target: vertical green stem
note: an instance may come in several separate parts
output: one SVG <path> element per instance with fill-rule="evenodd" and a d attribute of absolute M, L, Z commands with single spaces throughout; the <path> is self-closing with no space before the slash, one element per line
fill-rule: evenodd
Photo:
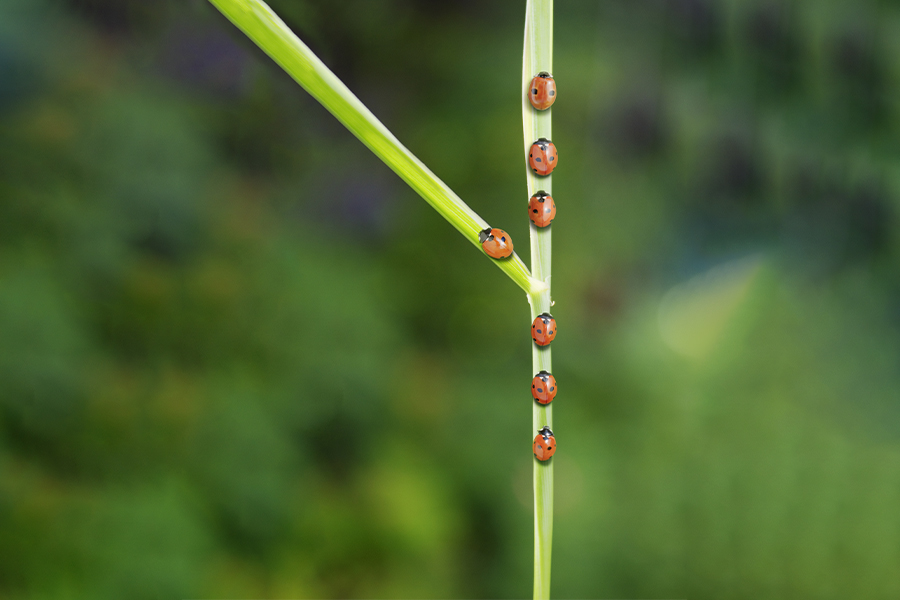
<path fill-rule="evenodd" d="M 541 463 L 535 457 L 533 468 L 535 534 L 534 539 L 534 599 L 548 600 L 550 594 L 550 584 L 553 520 L 553 459 Z M 552 405 L 540 405 L 534 401 L 532 430 L 529 435 L 533 438 L 537 431 L 546 425 L 552 428 Z M 545 370 L 552 373 L 550 346 L 540 347 L 533 343 L 533 374 Z M 532 319 L 544 312 L 550 312 L 550 291 L 529 296 L 531 307 Z M 532 244 L 534 247 L 537 235 L 532 231 Z"/>
<path fill-rule="evenodd" d="M 552 176 L 538 177 L 528 167 L 528 155 L 531 144 L 540 138 L 552 139 L 551 110 L 537 111 L 531 106 L 527 93 L 532 78 L 541 71 L 552 72 L 553 28 L 553 0 L 527 0 L 523 63 L 523 80 L 521 94 L 523 105 L 524 158 L 529 197 L 540 189 L 552 195 Z M 553 460 L 542 462 L 535 459 L 533 476 L 535 511 L 534 564 L 534 596 L 535 600 L 550 598 L 550 584 L 553 517 Z M 551 312 L 551 246 L 552 226 L 538 228 L 532 223 L 530 227 L 531 241 L 532 277 L 547 284 L 546 290 L 528 295 L 533 319 L 543 312 Z M 534 402 L 531 438 L 545 425 L 552 427 L 552 404 L 542 405 Z M 541 348 L 533 343 L 533 374 L 543 370 L 552 372 L 550 345 Z"/>

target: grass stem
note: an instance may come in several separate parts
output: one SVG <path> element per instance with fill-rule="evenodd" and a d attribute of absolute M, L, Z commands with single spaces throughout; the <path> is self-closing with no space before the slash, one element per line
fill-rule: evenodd
<path fill-rule="evenodd" d="M 538 177 L 528 166 L 528 155 L 531 144 L 539 138 L 552 139 L 551 110 L 535 111 L 527 97 L 532 78 L 542 70 L 552 74 L 553 32 L 553 0 L 527 0 L 523 60 L 523 80 L 521 94 L 523 105 L 524 160 L 526 171 L 528 197 L 540 190 L 552 195 L 552 176 Z M 534 551 L 534 599 L 548 599 L 550 595 L 550 583 L 553 521 L 553 459 L 543 462 L 534 459 L 533 473 L 535 522 Z M 542 229 L 530 224 L 532 276 L 546 285 L 546 290 L 528 295 L 533 319 L 542 312 L 550 312 L 551 257 L 552 225 Z M 551 345 L 540 347 L 533 343 L 533 374 L 543 370 L 552 372 Z M 531 438 L 537 430 L 546 425 L 552 428 L 552 404 L 542 405 L 534 402 Z"/>
<path fill-rule="evenodd" d="M 467 239 L 482 251 L 478 234 L 489 225 L 402 144 L 285 24 L 262 0 L 208 0 L 215 6 L 329 111 L 431 205 Z M 514 253 L 511 257 L 501 260 L 490 259 L 527 293 L 538 293 L 546 288 L 544 283 L 532 278 L 527 268 Z"/>

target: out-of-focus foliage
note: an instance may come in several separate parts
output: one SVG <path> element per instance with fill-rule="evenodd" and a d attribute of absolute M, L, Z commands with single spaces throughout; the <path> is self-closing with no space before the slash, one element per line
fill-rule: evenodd
<path fill-rule="evenodd" d="M 530 421 L 528 308 L 520 292 L 205 2 L 126 0 L 6 0 L 0 4 L 0 597 L 21 600 L 85 598 L 524 597 L 531 587 Z M 618 1 L 557 3 L 554 138 L 564 161 L 556 174 L 554 313 L 563 331 L 555 343 L 557 478 L 552 592 L 558 597 L 641 598 L 897 598 L 900 587 L 900 251 L 897 234 L 900 120 L 900 3 L 888 2 Z M 272 6 L 398 136 L 479 213 L 526 246 L 519 87 L 523 6 L 518 2 L 272 0 Z"/>

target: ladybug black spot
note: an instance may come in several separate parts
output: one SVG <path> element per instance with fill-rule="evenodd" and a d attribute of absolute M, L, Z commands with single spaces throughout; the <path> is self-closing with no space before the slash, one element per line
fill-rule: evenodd
<path fill-rule="evenodd" d="M 546 208 L 544 212 L 546 213 L 550 213 L 551 211 L 551 209 L 550 208 Z M 536 210 L 535 212 L 537 212 Z"/>
<path fill-rule="evenodd" d="M 538 157 L 538 158 L 535 159 L 537 163 L 538 162 L 542 162 L 542 159 Z"/>
<path fill-rule="evenodd" d="M 538 388 L 537 390 L 540 394 L 541 392 L 542 394 L 543 390 L 542 388 Z"/>
<path fill-rule="evenodd" d="M 550 387 L 549 390 L 550 391 L 552 392 L 554 389 L 554 387 Z"/>
<path fill-rule="evenodd" d="M 534 208 L 533 213 L 538 213 L 538 211 L 539 210 L 535 209 Z"/>
<path fill-rule="evenodd" d="M 555 96 L 555 91 L 551 90 L 548 95 L 552 97 L 553 96 Z"/>
<path fill-rule="evenodd" d="M 551 155 L 549 159 L 552 162 L 555 158 L 555 157 Z"/>
<path fill-rule="evenodd" d="M 538 91 L 535 87 L 533 90 L 532 88 L 532 93 L 535 94 L 539 93 L 538 92 Z"/>
<path fill-rule="evenodd" d="M 542 332 L 539 328 L 537 331 L 538 334 L 542 333 Z"/>

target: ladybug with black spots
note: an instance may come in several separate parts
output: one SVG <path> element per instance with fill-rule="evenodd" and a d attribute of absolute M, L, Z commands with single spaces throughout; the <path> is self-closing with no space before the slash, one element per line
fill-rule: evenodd
<path fill-rule="evenodd" d="M 487 228 L 479 233 L 479 239 L 486 254 L 493 258 L 498 259 L 506 258 L 512 254 L 513 250 L 513 244 L 508 233 L 500 229 L 494 228 Z"/>
<path fill-rule="evenodd" d="M 535 193 L 529 200 L 529 218 L 534 225 L 540 228 L 549 226 L 556 215 L 556 206 L 552 197 L 542 190 Z"/>
<path fill-rule="evenodd" d="M 555 145 L 551 141 L 544 138 L 540 138 L 532 144 L 529 153 L 529 165 L 533 172 L 540 176 L 546 176 L 550 175 L 557 165 L 558 155 Z"/>
<path fill-rule="evenodd" d="M 534 438 L 533 447 L 533 452 L 536 458 L 540 461 L 545 461 L 550 459 L 556 451 L 556 441 L 553 433 L 549 426 L 545 426 L 538 431 L 538 435 Z"/>
<path fill-rule="evenodd" d="M 556 381 L 552 374 L 542 369 L 533 379 L 532 389 L 531 392 L 535 401 L 542 405 L 546 405 L 552 402 L 557 393 L 557 386 Z"/>
<path fill-rule="evenodd" d="M 538 346 L 546 346 L 550 344 L 556 336 L 556 330 L 557 328 L 555 319 L 548 313 L 542 313 L 535 318 L 531 329 L 531 334 L 534 341 Z"/>
<path fill-rule="evenodd" d="M 538 110 L 546 110 L 555 102 L 556 96 L 556 84 L 551 74 L 542 71 L 531 80 L 528 97 L 533 107 Z"/>

